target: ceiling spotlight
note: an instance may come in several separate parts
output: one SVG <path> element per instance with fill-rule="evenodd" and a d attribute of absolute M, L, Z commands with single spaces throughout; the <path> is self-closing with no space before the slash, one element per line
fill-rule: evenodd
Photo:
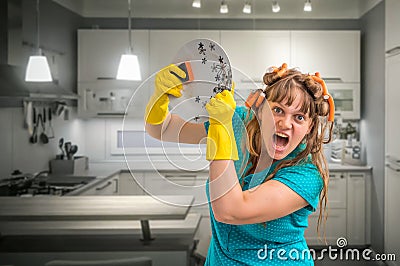
<path fill-rule="evenodd" d="M 313 11 L 312 10 L 311 0 L 306 0 L 306 1 L 304 5 L 304 11 L 309 12 Z"/>
<path fill-rule="evenodd" d="M 272 1 L 272 10 L 274 13 L 278 13 L 280 11 L 280 7 L 278 2 L 276 1 Z"/>
<path fill-rule="evenodd" d="M 243 8 L 243 13 L 250 14 L 251 14 L 252 10 L 251 12 L 251 4 L 247 1 L 246 1 Z"/>
<path fill-rule="evenodd" d="M 228 7 L 228 6 L 224 0 L 221 1 L 220 12 L 221 14 L 225 14 L 229 12 Z"/>
<path fill-rule="evenodd" d="M 199 8 L 201 8 L 201 0 L 193 0 L 192 7 Z"/>

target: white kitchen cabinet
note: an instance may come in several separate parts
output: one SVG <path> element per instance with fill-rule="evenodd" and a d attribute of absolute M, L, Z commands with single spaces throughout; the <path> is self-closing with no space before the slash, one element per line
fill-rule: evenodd
<path fill-rule="evenodd" d="M 121 55 L 128 52 L 129 43 L 128 42 L 128 30 L 100 30 L 82 29 L 78 31 L 78 82 L 90 82 L 98 80 L 115 80 Z M 142 78 L 143 79 L 148 76 L 148 58 L 149 50 L 148 46 L 149 34 L 148 30 L 133 30 L 131 36 L 133 51 L 138 57 Z M 141 83 L 139 82 L 131 82 L 136 85 Z M 129 86 L 129 82 L 121 81 L 123 82 Z"/>
<path fill-rule="evenodd" d="M 385 223 L 384 236 L 384 248 L 385 254 L 397 254 L 397 257 L 400 252 L 400 231 L 398 227 L 399 222 L 400 218 L 399 197 L 400 177 L 400 164 L 388 164 L 385 168 L 385 212 L 384 219 Z M 387 265 L 400 265 L 399 262 L 392 261 Z"/>
<path fill-rule="evenodd" d="M 330 244 L 335 244 L 338 237 L 345 236 L 346 234 L 346 217 L 347 195 L 347 174 L 344 172 L 331 172 L 328 190 L 328 201 L 327 208 L 329 208 L 329 215 L 325 230 L 327 243 Z M 308 245 L 323 245 L 324 243 L 319 240 L 317 230 L 317 224 L 319 213 L 319 207 L 314 213 L 309 216 L 309 225 L 305 235 Z M 320 227 L 320 231 L 323 232 L 323 221 Z M 320 233 L 321 238 L 324 234 Z"/>
<path fill-rule="evenodd" d="M 366 242 L 366 204 L 366 178 L 365 173 L 348 173 L 347 188 L 347 242 L 356 245 L 364 245 Z"/>
<path fill-rule="evenodd" d="M 330 176 L 328 194 L 328 199 L 329 199 L 328 203 L 330 208 L 346 208 L 347 204 L 347 193 L 346 189 L 347 185 L 347 173 L 345 172 L 330 172 Z"/>
<path fill-rule="evenodd" d="M 168 172 L 145 172 L 145 188 L 147 192 L 152 195 L 193 195 L 195 199 L 190 211 L 200 213 L 205 216 L 209 215 L 208 207 L 208 203 L 206 195 L 206 183 L 208 176 L 208 172 L 181 172 L 172 171 Z"/>
<path fill-rule="evenodd" d="M 182 46 L 186 43 L 195 39 L 202 38 L 210 39 L 216 42 L 216 43 L 220 43 L 219 31 L 213 30 L 151 30 L 149 40 L 150 57 L 149 61 L 150 67 L 150 75 L 154 75 L 156 72 L 172 63 L 178 63 L 173 61 L 177 53 Z"/>
<path fill-rule="evenodd" d="M 369 192 L 368 184 L 369 172 L 365 171 L 348 171 L 342 172 L 330 171 L 330 180 L 328 190 L 328 217 L 325 230 L 326 240 L 329 245 L 336 245 L 337 239 L 342 237 L 346 239 L 348 245 L 365 245 L 369 244 L 369 234 L 368 232 L 370 225 L 368 221 L 369 217 L 369 213 L 368 209 L 370 206 L 367 196 Z M 320 239 L 317 233 L 317 224 L 319 213 L 319 207 L 314 213 L 309 216 L 309 226 L 305 233 L 306 240 L 308 245 L 319 246 L 325 245 L 323 238 L 323 221 L 320 227 Z"/>
<path fill-rule="evenodd" d="M 118 195 L 145 195 L 145 192 L 143 188 L 144 186 L 144 173 L 142 172 L 133 172 L 132 174 L 129 172 L 122 172 L 119 174 L 118 191 Z"/>
<path fill-rule="evenodd" d="M 326 83 L 328 88 L 329 93 L 331 94 L 334 100 L 335 106 L 335 115 L 340 115 L 344 119 L 360 119 L 360 83 Z"/>
<path fill-rule="evenodd" d="M 388 54 L 400 53 L 400 18 L 399 14 L 400 10 L 400 1 L 396 0 L 385 0 L 385 38 L 386 40 L 385 45 L 385 49 Z"/>
<path fill-rule="evenodd" d="M 232 67 L 232 73 L 233 79 L 236 84 L 235 91 L 235 98 L 238 104 L 242 105 L 252 90 L 264 87 L 262 79 L 264 75 L 271 66 L 279 66 L 284 62 L 290 65 L 290 31 L 240 31 L 236 30 L 228 31 L 221 31 L 221 44 L 228 56 Z"/>
<path fill-rule="evenodd" d="M 292 67 L 299 67 L 302 72 L 307 72 L 311 73 L 320 72 L 322 77 L 327 80 L 341 81 L 347 83 L 360 83 L 360 31 L 291 31 L 291 63 Z"/>
<path fill-rule="evenodd" d="M 228 56 L 233 70 L 233 78 L 237 84 L 250 82 L 251 80 L 261 85 L 263 76 L 271 66 L 279 66 L 284 62 L 291 66 L 290 57 L 290 31 L 242 31 L 235 30 L 231 31 L 221 31 L 221 44 Z M 241 89 L 238 85 L 236 89 Z"/>
<path fill-rule="evenodd" d="M 345 237 L 347 233 L 346 228 L 346 209 L 333 209 L 333 208 L 329 210 L 329 216 L 325 226 L 326 243 L 329 245 L 335 246 L 338 238 L 341 237 Z M 307 229 L 305 233 L 306 241 L 309 246 L 325 246 L 324 233 L 324 222 L 322 221 L 319 228 L 320 232 L 320 236 L 318 236 L 317 229 L 317 224 L 319 213 L 319 208 L 316 212 L 309 216 L 309 224 Z"/>
<path fill-rule="evenodd" d="M 79 194 L 83 196 L 88 195 L 96 195 L 109 196 L 113 196 L 118 195 L 118 183 L 119 175 L 116 175 L 110 178 L 107 178 L 103 181 L 98 183 Z"/>
<path fill-rule="evenodd" d="M 385 196 L 384 221 L 385 231 L 384 250 L 386 254 L 400 254 L 400 234 L 398 228 L 398 223 L 400 219 L 400 213 L 399 209 L 400 195 L 398 189 L 400 186 L 400 142 L 399 138 L 400 132 L 400 125 L 398 122 L 399 105 L 400 93 L 398 78 L 400 71 L 400 54 L 395 55 L 389 55 L 386 59 L 386 74 L 385 103 L 385 153 L 386 157 L 385 178 Z M 390 265 L 400 265 L 399 262 L 392 261 L 387 264 Z M 400 6 L 396 9 L 397 15 L 400 10 Z M 394 31 L 391 35 L 398 35 Z"/>
<path fill-rule="evenodd" d="M 132 31 L 132 35 L 133 53 L 138 56 L 141 71 L 142 81 L 132 81 L 116 80 L 117 71 L 121 55 L 127 52 L 128 48 L 128 30 L 78 30 L 78 92 L 79 96 L 78 105 L 78 115 L 83 118 L 97 117 L 102 116 L 122 116 L 127 112 L 130 116 L 143 118 L 145 104 L 150 93 L 147 84 L 142 84 L 148 76 L 149 70 L 149 30 L 136 30 Z M 131 100 L 131 96 L 135 96 L 135 100 Z"/>
<path fill-rule="evenodd" d="M 400 133 L 400 123 L 398 123 L 398 116 L 400 109 L 399 105 L 400 93 L 400 87 L 398 79 L 400 72 L 400 53 L 399 55 L 387 57 L 386 60 L 386 82 L 385 105 L 385 130 L 386 134 L 385 139 L 385 154 L 396 158 L 400 158 L 400 143 L 399 139 Z"/>

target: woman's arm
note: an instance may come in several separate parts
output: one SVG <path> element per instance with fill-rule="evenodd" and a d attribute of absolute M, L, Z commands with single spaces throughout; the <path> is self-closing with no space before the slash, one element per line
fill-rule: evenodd
<path fill-rule="evenodd" d="M 158 125 L 153 125 L 146 122 L 145 128 L 146 132 L 151 136 L 159 140 L 171 142 L 187 143 L 192 144 L 206 143 L 207 134 L 203 123 L 198 124 L 194 123 L 187 122 L 177 115 L 169 113 L 163 123 Z"/>
<path fill-rule="evenodd" d="M 199 144 L 201 140 L 206 137 L 205 129 L 203 124 L 198 124 L 185 122 L 182 118 L 174 114 L 170 114 L 168 108 L 170 95 L 177 97 L 181 97 L 183 87 L 181 79 L 186 77 L 186 73 L 176 65 L 172 64 L 158 71 L 155 77 L 155 86 L 153 94 L 150 98 L 146 106 L 145 117 L 146 122 L 145 127 L 146 132 L 151 136 L 159 140 L 165 141 L 185 143 L 195 144 Z"/>
<path fill-rule="evenodd" d="M 308 205 L 307 201 L 283 183 L 274 180 L 270 180 L 250 190 L 243 191 L 239 183 L 232 160 L 219 160 L 210 162 L 210 185 L 209 183 L 211 203 L 214 214 L 217 221 L 232 224 L 244 224 L 259 223 L 276 219 L 287 215 Z"/>

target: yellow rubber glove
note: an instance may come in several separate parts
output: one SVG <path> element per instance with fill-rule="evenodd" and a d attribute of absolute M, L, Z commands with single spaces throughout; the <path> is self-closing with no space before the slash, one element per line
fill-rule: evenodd
<path fill-rule="evenodd" d="M 162 123 L 165 119 L 168 113 L 168 109 L 169 99 L 168 95 L 172 95 L 176 97 L 181 97 L 182 95 L 181 91 L 183 87 L 181 80 L 177 76 L 181 77 L 182 79 L 186 78 L 186 73 L 176 65 L 172 64 L 160 70 L 156 75 L 155 80 L 155 88 L 154 92 L 146 106 L 145 117 L 145 121 L 150 124 L 157 125 Z"/>
<path fill-rule="evenodd" d="M 232 119 L 236 105 L 233 95 L 233 88 L 231 91 L 225 90 L 218 94 L 207 103 L 206 108 L 208 112 L 210 125 L 208 131 L 206 155 L 206 160 L 238 160 L 238 152 L 232 125 Z"/>

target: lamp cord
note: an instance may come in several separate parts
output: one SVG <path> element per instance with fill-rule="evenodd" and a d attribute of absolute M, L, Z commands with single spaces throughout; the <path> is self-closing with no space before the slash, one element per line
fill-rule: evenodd
<path fill-rule="evenodd" d="M 131 0 L 128 0 L 128 35 L 129 41 L 128 39 L 129 43 L 129 53 L 132 54 L 133 52 L 131 37 Z"/>

